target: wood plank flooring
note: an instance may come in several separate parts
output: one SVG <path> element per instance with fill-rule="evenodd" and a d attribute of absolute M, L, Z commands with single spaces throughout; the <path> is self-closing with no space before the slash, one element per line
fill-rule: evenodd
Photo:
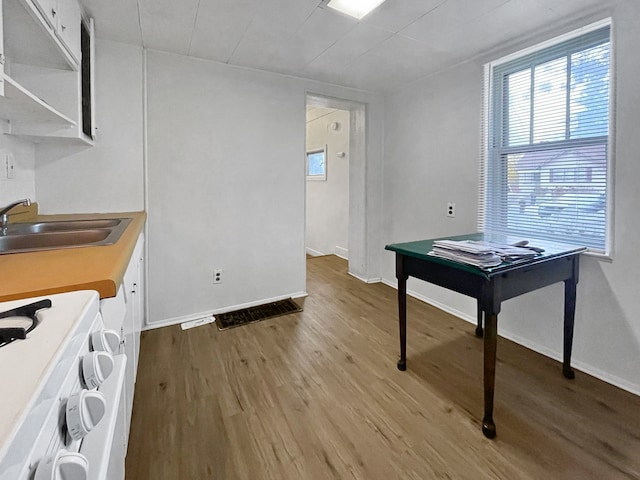
<path fill-rule="evenodd" d="M 498 437 L 491 442 L 479 430 L 483 407 L 482 372 L 482 341 L 474 336 L 474 326 L 414 299 L 408 298 L 408 370 L 402 373 L 395 367 L 399 352 L 396 291 L 382 284 L 367 285 L 347 274 L 345 261 L 333 255 L 308 259 L 308 293 L 302 313 L 275 318 L 221 332 L 212 324 L 183 331 L 177 326 L 143 332 L 126 471 L 128 480 L 201 479 L 233 480 L 414 479 L 640 479 L 640 398 L 577 371 L 573 382 L 562 377 L 561 364 L 501 338 L 498 343 L 495 416 Z"/>

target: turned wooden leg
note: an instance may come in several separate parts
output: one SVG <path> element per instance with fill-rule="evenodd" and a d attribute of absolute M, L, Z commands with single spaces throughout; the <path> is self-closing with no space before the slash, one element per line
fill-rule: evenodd
<path fill-rule="evenodd" d="M 491 439 L 496 436 L 496 428 L 493 419 L 493 406 L 494 398 L 495 376 L 497 341 L 497 314 L 485 314 L 484 349 L 484 415 L 482 423 L 482 429 L 483 433 L 486 437 Z"/>

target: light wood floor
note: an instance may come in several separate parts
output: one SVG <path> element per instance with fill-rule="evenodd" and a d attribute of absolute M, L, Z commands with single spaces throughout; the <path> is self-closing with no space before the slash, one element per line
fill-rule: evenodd
<path fill-rule="evenodd" d="M 346 262 L 333 256 L 308 259 L 308 293 L 303 312 L 220 332 L 213 324 L 183 331 L 177 326 L 143 332 L 127 465 L 127 480 L 202 479 L 301 480 L 340 479 L 390 480 L 399 479 L 640 479 L 640 398 L 578 372 L 573 382 L 562 377 L 560 364 L 501 338 L 498 344 L 495 416 L 498 437 L 492 441 L 484 438 L 479 427 L 483 409 L 482 374 L 482 341 L 473 336 L 474 326 L 409 297 L 408 302 L 408 371 L 397 371 L 398 345 L 396 291 L 381 284 L 367 285 L 346 274 Z"/>

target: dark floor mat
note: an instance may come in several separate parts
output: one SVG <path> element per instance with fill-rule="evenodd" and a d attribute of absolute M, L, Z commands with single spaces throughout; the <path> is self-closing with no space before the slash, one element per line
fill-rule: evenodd
<path fill-rule="evenodd" d="M 292 299 L 287 299 L 247 308 L 215 315 L 216 323 L 219 330 L 223 330 L 274 317 L 302 311 L 302 308 L 295 303 Z"/>

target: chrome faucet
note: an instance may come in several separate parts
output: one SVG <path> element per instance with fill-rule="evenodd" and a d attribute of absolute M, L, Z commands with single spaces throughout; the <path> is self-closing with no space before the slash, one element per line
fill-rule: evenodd
<path fill-rule="evenodd" d="M 12 210 L 15 207 L 21 205 L 27 207 L 31 206 L 31 202 L 29 198 L 27 198 L 12 203 L 3 208 L 0 212 L 0 235 L 5 235 L 7 230 L 8 220 L 8 212 Z"/>

